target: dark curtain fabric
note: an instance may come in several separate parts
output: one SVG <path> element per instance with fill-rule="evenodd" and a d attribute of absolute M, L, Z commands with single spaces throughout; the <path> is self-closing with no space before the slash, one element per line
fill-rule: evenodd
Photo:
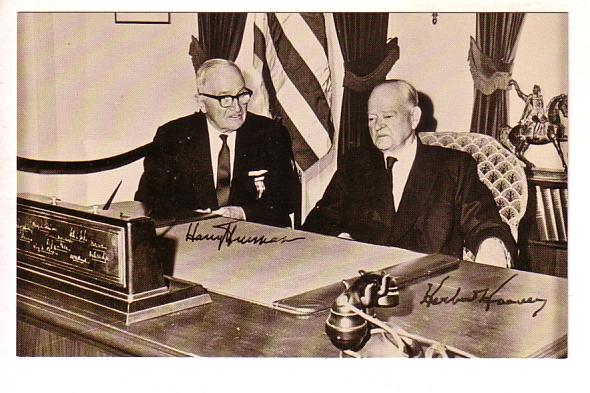
<path fill-rule="evenodd" d="M 338 37 L 343 56 L 346 73 L 350 72 L 361 78 L 370 74 L 379 66 L 386 56 L 388 17 L 388 13 L 334 13 L 334 19 Z M 373 86 L 369 85 L 365 91 L 354 91 L 344 83 L 344 87 L 341 120 L 340 124 L 338 154 L 340 156 L 347 151 L 356 146 L 368 146 L 371 142 L 367 126 L 367 101 Z"/>
<path fill-rule="evenodd" d="M 483 53 L 495 61 L 512 64 L 515 57 L 518 37 L 524 20 L 525 13 L 478 13 L 476 19 L 476 41 Z M 497 90 L 490 95 L 485 95 L 475 88 L 474 93 L 475 97 L 470 131 L 489 135 L 497 138 L 499 129 L 508 125 L 508 90 Z"/>
<path fill-rule="evenodd" d="M 228 59 L 234 62 L 237 57 L 242 41 L 247 15 L 246 13 L 198 13 L 198 24 L 199 40 L 197 41 L 194 37 L 189 52 L 193 59 L 193 63 L 195 70 L 207 59 L 216 58 Z"/>

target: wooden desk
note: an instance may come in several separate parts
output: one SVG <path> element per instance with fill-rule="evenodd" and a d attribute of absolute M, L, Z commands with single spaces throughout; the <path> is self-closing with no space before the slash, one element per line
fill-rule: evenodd
<path fill-rule="evenodd" d="M 21 289 L 17 299 L 17 356 L 184 356 L 265 357 L 336 357 L 340 353 L 331 344 L 324 331 L 325 312 L 307 319 L 301 319 L 279 311 L 212 293 L 213 303 L 126 326 L 122 323 L 106 320 L 100 313 L 81 310 L 67 311 L 39 292 L 31 293 Z M 392 319 L 407 331 L 443 342 L 479 357 L 561 357 L 567 355 L 567 280 L 543 275 L 462 262 L 458 270 L 421 281 L 401 291 L 401 304 L 393 309 L 378 309 L 378 316 L 383 320 Z M 436 286 L 448 275 L 443 288 L 438 292 L 439 296 L 452 294 L 457 287 L 462 287 L 462 293 L 469 295 L 471 291 L 489 287 L 492 292 L 515 273 L 519 274 L 499 292 L 504 299 L 529 296 L 548 299 L 546 306 L 533 318 L 532 313 L 540 307 L 540 303 L 517 305 L 492 305 L 487 312 L 483 303 L 442 304 L 428 307 L 420 303 L 430 283 Z"/>

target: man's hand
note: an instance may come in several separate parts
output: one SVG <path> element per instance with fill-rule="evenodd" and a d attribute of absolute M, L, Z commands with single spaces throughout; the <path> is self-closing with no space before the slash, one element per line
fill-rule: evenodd
<path fill-rule="evenodd" d="M 246 216 L 244 211 L 241 207 L 237 206 L 225 206 L 211 212 L 214 214 L 216 214 L 229 218 L 241 220 L 246 220 Z"/>
<path fill-rule="evenodd" d="M 484 240 L 481 244 L 477 253 L 475 260 L 475 262 L 485 264 L 502 267 L 510 267 L 511 261 L 509 260 L 510 258 L 506 251 L 504 244 L 500 239 L 493 237 Z"/>
<path fill-rule="evenodd" d="M 354 240 L 350 234 L 345 232 L 341 232 L 337 237 L 343 239 L 350 240 Z"/>

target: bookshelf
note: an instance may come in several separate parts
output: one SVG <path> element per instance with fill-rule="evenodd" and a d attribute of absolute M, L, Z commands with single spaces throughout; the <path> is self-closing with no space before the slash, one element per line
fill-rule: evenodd
<path fill-rule="evenodd" d="M 526 169 L 529 195 L 526 213 L 519 226 L 519 242 L 520 254 L 518 268 L 525 270 L 567 278 L 568 198 L 567 173 L 558 170 L 538 169 Z"/>

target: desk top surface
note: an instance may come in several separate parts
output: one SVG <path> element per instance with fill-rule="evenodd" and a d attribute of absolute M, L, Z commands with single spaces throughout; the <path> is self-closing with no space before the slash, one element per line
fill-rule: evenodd
<path fill-rule="evenodd" d="M 567 345 L 567 280 L 543 275 L 462 262 L 458 270 L 425 279 L 401 290 L 401 304 L 393 309 L 376 309 L 380 319 L 396 323 L 410 333 L 421 335 L 455 347 L 478 357 L 545 357 L 564 356 Z M 126 348 L 125 352 L 136 355 L 166 354 L 178 356 L 271 357 L 335 357 L 340 353 L 330 342 L 324 331 L 324 322 L 328 314 L 324 312 L 305 320 L 270 308 L 212 293 L 212 303 L 126 326 L 121 322 L 107 321 L 99 313 L 91 314 L 86 311 L 72 312 L 49 304 L 50 300 L 22 292 L 19 297 L 19 314 L 26 314 L 98 340 L 114 348 Z M 472 297 L 475 291 L 479 297 L 473 301 L 432 304 L 446 296 L 449 300 L 459 289 L 459 295 L 455 299 Z M 491 300 L 489 310 L 486 302 L 480 301 L 481 295 L 487 293 Z M 510 304 L 509 300 L 517 301 L 524 299 L 525 304 Z M 431 305 L 423 301 L 428 294 Z"/>
<path fill-rule="evenodd" d="M 216 293 L 271 307 L 275 301 L 295 296 L 358 276 L 358 270 L 368 271 L 382 270 L 425 255 L 416 252 L 398 248 L 374 245 L 306 232 L 217 217 L 211 219 L 159 228 L 159 255 L 171 276 L 200 284 Z"/>

